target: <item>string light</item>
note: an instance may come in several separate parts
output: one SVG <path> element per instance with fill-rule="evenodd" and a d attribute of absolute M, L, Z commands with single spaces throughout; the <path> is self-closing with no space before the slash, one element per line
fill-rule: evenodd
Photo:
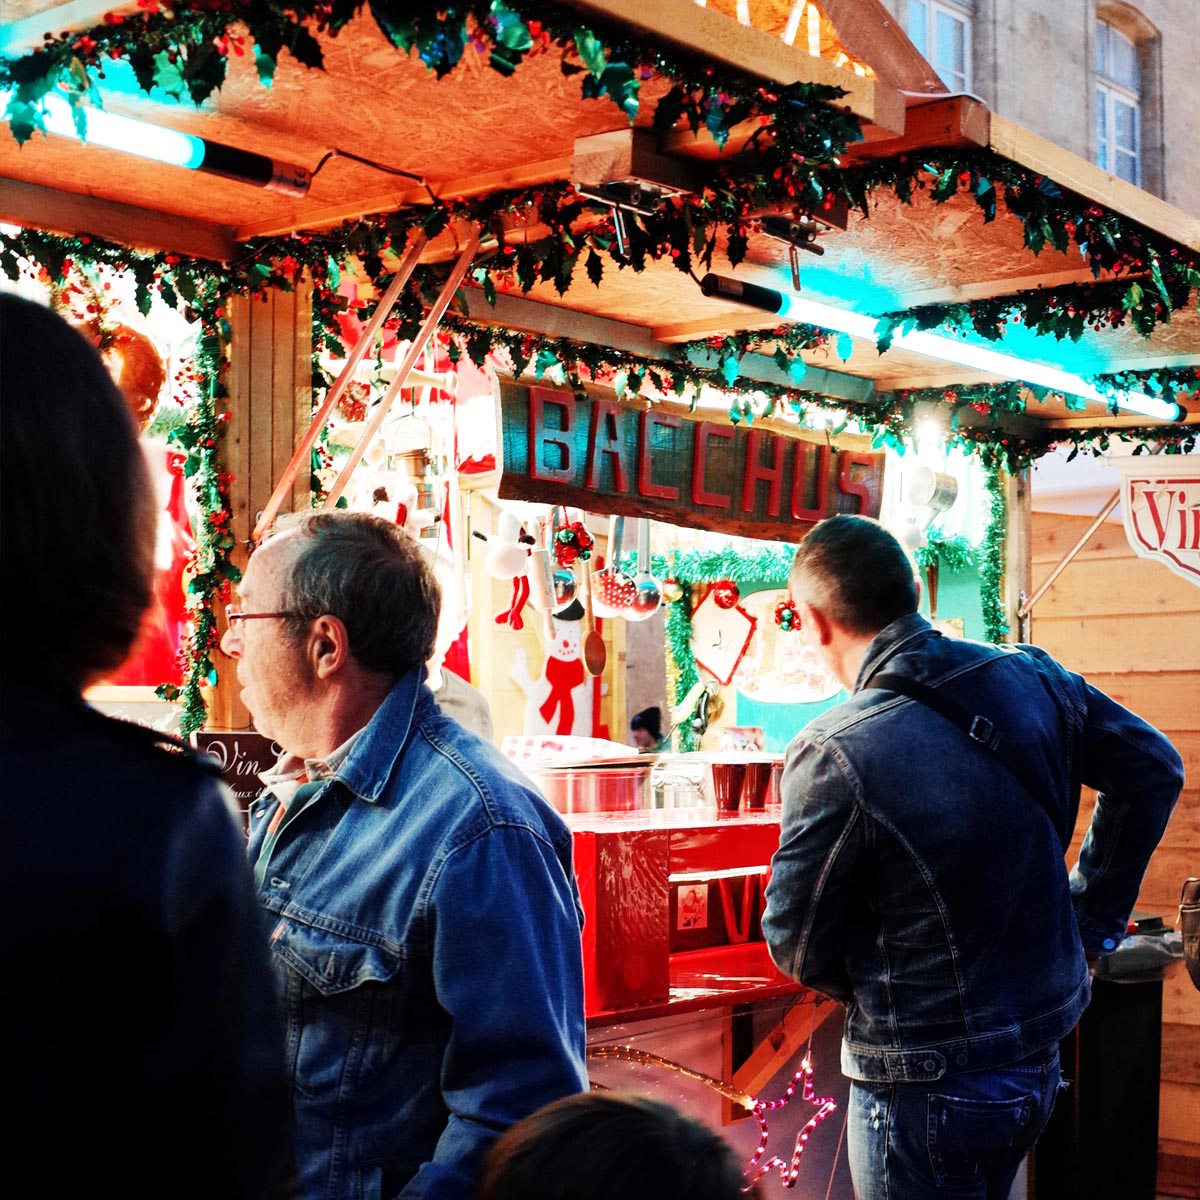
<path fill-rule="evenodd" d="M 778 1167 L 781 1184 L 786 1188 L 794 1187 L 798 1176 L 800 1162 L 812 1132 L 838 1109 L 832 1096 L 816 1097 L 812 1082 L 813 1065 L 807 1052 L 783 1097 L 773 1101 L 758 1101 L 752 1111 L 760 1130 L 760 1139 L 746 1172 L 748 1190 L 756 1181 Z M 769 1136 L 769 1129 L 766 1114 L 784 1108 L 791 1100 L 802 1083 L 802 1101 L 816 1106 L 816 1111 L 797 1134 L 790 1161 L 786 1161 L 777 1156 L 765 1159 Z"/>
<path fill-rule="evenodd" d="M 810 1045 L 784 1094 L 777 1099 L 768 1101 L 756 1098 L 728 1083 L 658 1055 L 626 1045 L 614 1044 L 587 1047 L 587 1059 L 612 1060 L 659 1068 L 697 1081 L 753 1115 L 759 1128 L 759 1141 L 744 1173 L 746 1183 L 742 1190 L 747 1193 L 758 1180 L 778 1167 L 782 1187 L 793 1188 L 799 1175 L 800 1162 L 812 1132 L 837 1110 L 838 1105 L 832 1096 L 817 1097 L 812 1083 L 811 1036 Z M 770 1136 L 767 1114 L 782 1111 L 791 1101 L 800 1089 L 802 1101 L 815 1107 L 816 1111 L 797 1133 L 790 1161 L 776 1156 L 766 1157 Z"/>

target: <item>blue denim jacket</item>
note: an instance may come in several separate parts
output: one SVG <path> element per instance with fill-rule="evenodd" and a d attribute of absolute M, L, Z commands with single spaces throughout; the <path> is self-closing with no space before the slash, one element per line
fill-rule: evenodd
<path fill-rule="evenodd" d="M 563 822 L 522 774 L 491 746 L 440 712 L 421 669 L 400 679 L 333 777 L 278 835 L 259 895 L 273 919 L 272 950 L 284 997 L 302 1195 L 308 1200 L 405 1196 L 449 1200 L 469 1196 L 481 1157 L 499 1132 L 545 1103 L 586 1088 L 580 904 L 572 870 L 572 837 Z M 267 793 L 251 809 L 251 856 L 256 857 L 279 801 Z"/>
<path fill-rule="evenodd" d="M 851 699 L 815 719 L 790 743 L 782 783 L 782 826 L 762 925 L 772 955 L 783 972 L 848 1004 L 841 1065 L 848 1076 L 865 1081 L 921 1080 L 1004 1065 L 1053 1043 L 1073 1027 L 1090 997 L 1085 952 L 1101 953 L 1120 942 L 1144 872 L 1183 785 L 1181 758 L 1161 734 L 1032 646 L 1004 647 L 943 638 L 915 613 L 891 624 L 871 642 Z M 863 686 L 884 669 L 936 688 L 1002 730 L 1005 750 L 1045 783 L 1042 803 L 1024 791 L 998 757 L 923 703 Z M 1075 823 L 1081 783 L 1099 790 L 1097 806 L 1078 861 L 1069 878 L 1062 852 Z"/>

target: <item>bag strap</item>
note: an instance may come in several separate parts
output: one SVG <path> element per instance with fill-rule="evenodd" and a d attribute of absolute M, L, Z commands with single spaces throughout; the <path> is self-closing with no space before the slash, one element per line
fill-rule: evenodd
<path fill-rule="evenodd" d="M 951 698 L 922 683 L 900 675 L 884 673 L 872 677 L 861 690 L 874 689 L 893 691 L 925 705 L 965 732 L 969 738 L 989 750 L 1010 773 L 1020 785 L 1047 813 L 1065 851 L 1069 843 L 1069 836 L 1065 843 L 1042 780 L 1030 772 L 1023 762 L 1013 759 L 1004 750 L 1004 737 L 991 720 L 985 716 L 972 713 L 966 708 Z"/>

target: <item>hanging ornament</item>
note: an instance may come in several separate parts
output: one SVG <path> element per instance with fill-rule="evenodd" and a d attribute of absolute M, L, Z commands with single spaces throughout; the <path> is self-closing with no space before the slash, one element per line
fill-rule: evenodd
<path fill-rule="evenodd" d="M 577 581 L 573 572 L 564 568 L 554 571 L 553 584 L 555 596 L 554 612 L 558 612 L 570 606 L 575 599 L 577 591 Z"/>
<path fill-rule="evenodd" d="M 554 556 L 560 568 L 568 568 L 578 559 L 588 560 L 591 556 L 594 539 L 582 521 L 575 521 L 567 524 L 558 529 L 554 535 L 553 548 Z"/>
<path fill-rule="evenodd" d="M 367 413 L 367 401 L 372 393 L 368 384 L 358 381 L 351 381 L 337 402 L 337 409 L 341 417 L 347 422 L 356 423 L 365 421 Z"/>
<path fill-rule="evenodd" d="M 662 594 L 664 602 L 671 604 L 677 603 L 682 598 L 683 592 L 683 587 L 677 580 L 670 578 L 664 581 L 662 587 Z"/>
<path fill-rule="evenodd" d="M 734 608 L 740 600 L 740 591 L 736 583 L 729 579 L 723 579 L 713 585 L 713 595 L 714 601 L 718 607 L 727 610 Z"/>
<path fill-rule="evenodd" d="M 789 595 L 775 605 L 774 618 L 776 623 L 784 633 L 789 632 L 799 628 L 799 615 L 790 596 Z"/>

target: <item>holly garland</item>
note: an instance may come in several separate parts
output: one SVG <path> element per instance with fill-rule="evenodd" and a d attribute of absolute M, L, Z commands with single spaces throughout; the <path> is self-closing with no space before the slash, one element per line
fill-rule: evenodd
<path fill-rule="evenodd" d="M 679 599 L 667 605 L 664 629 L 667 694 L 673 697 L 672 709 L 676 709 L 700 679 L 699 672 L 691 646 L 692 629 L 691 610 L 692 589 L 684 585 Z M 692 752 L 697 746 L 697 736 L 685 714 L 685 718 L 677 723 L 674 732 L 676 749 L 681 752 Z"/>
<path fill-rule="evenodd" d="M 879 346 L 885 350 L 897 329 L 970 328 L 988 339 L 998 339 L 1007 321 L 1020 321 L 1043 333 L 1078 339 L 1085 326 L 1112 327 L 1131 321 L 1145 336 L 1187 302 L 1200 281 L 1200 257 L 987 150 L 934 150 L 844 164 L 844 149 L 862 136 L 857 118 L 837 104 L 841 90 L 808 83 L 776 88 L 688 55 L 646 45 L 603 19 L 584 25 L 572 9 L 533 0 L 450 5 L 430 0 L 338 0 L 234 5 L 228 0 L 172 4 L 143 0 L 138 15 L 115 14 L 90 32 L 62 34 L 27 57 L 0 63 L 0 85 L 13 87 L 7 118 L 19 142 L 42 126 L 41 99 L 52 89 L 77 104 L 89 97 L 110 58 L 127 59 L 141 85 L 200 102 L 224 82 L 229 57 L 253 53 L 261 81 L 269 84 L 282 49 L 308 68 L 324 68 L 317 32 L 335 35 L 365 7 L 398 50 L 416 54 L 439 78 L 453 69 L 473 45 L 500 74 L 509 75 L 525 57 L 556 49 L 566 74 L 582 74 L 584 98 L 610 97 L 631 116 L 637 115 L 641 81 L 660 74 L 674 85 L 653 113 L 660 133 L 682 121 L 725 144 L 735 124 L 758 123 L 740 151 L 719 162 L 700 196 L 676 196 L 649 215 L 628 213 L 629 241 L 624 255 L 617 250 L 611 218 L 599 219 L 567 183 L 519 195 L 489 196 L 452 207 L 488 228 L 499 212 L 533 207 L 551 235 L 537 243 L 504 248 L 477 280 L 490 293 L 503 272 L 512 271 L 524 292 L 540 277 L 565 291 L 585 250 L 588 277 L 599 284 L 606 258 L 641 271 L 647 259 L 669 256 L 682 271 L 709 264 L 723 230 L 728 260 L 736 266 L 746 252 L 750 213 L 770 205 L 814 213 L 843 200 L 869 214 L 873 192 L 887 188 L 905 203 L 925 189 L 939 205 L 966 191 L 990 222 L 1000 203 L 1022 223 L 1025 245 L 1036 255 L 1046 244 L 1064 252 L 1073 241 L 1095 276 L 1111 271 L 1116 280 L 886 315 L 879 324 Z M 448 212 L 371 219 L 343 228 L 343 250 L 373 226 L 399 245 L 402 226 L 418 221 L 441 229 Z M 378 283 L 381 244 L 360 248 L 368 275 Z M 587 210 L 593 223 L 582 237 L 575 227 Z M 251 249 L 257 267 L 270 255 Z"/>
<path fill-rule="evenodd" d="M 230 329 L 216 285 L 210 285 L 201 300 L 202 330 L 197 340 L 196 365 L 202 382 L 183 422 L 168 438 L 185 453 L 184 476 L 189 480 L 200 511 L 198 527 L 194 532 L 195 548 L 185 571 L 190 624 L 178 652 L 185 669 L 182 687 L 164 683 L 156 690 L 162 698 L 181 703 L 180 730 L 184 738 L 203 727 L 207 713 L 203 688 L 216 686 L 218 675 L 212 654 L 218 647 L 215 601 L 229 602 L 231 585 L 239 581 L 242 574 L 230 558 L 236 544 L 231 529 L 230 486 L 234 478 L 220 467 L 221 443 L 229 415 L 219 407 L 226 394 L 223 369 L 230 340 Z"/>

